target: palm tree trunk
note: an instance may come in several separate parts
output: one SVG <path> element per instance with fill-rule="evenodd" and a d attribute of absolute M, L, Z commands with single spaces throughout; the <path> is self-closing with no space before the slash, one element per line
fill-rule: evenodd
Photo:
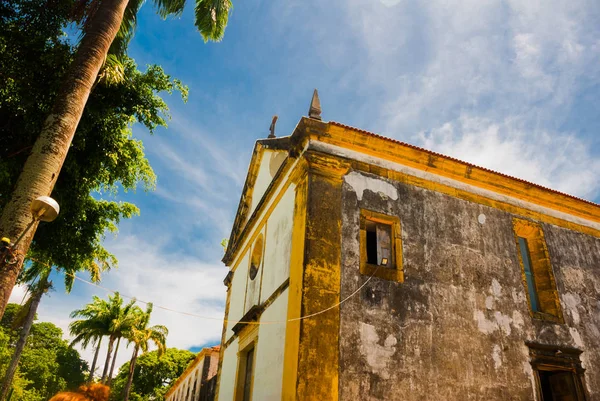
<path fill-rule="evenodd" d="M 135 368 L 137 358 L 139 349 L 139 346 L 136 345 L 134 349 L 133 355 L 131 360 L 130 362 L 128 379 L 127 384 L 124 391 L 124 401 L 128 401 L 129 396 L 133 379 Z"/>
<path fill-rule="evenodd" d="M 112 379 L 116 361 L 116 359 L 120 343 L 121 338 L 120 336 L 117 340 L 117 342 L 114 353 L 109 375 L 108 375 L 106 384 L 109 386 L 110 386 Z"/>
<path fill-rule="evenodd" d="M 90 374 L 88 380 L 91 383 L 93 381 L 93 377 L 96 366 L 97 361 L 99 354 L 102 338 L 103 337 L 99 337 L 96 346 L 96 348 L 92 364 L 90 371 Z"/>
<path fill-rule="evenodd" d="M 102 383 L 105 383 L 106 378 L 108 373 L 108 369 L 110 365 L 111 356 L 115 339 L 112 335 L 109 339 L 109 341 L 107 355 L 105 363 L 101 380 Z"/>
<path fill-rule="evenodd" d="M 24 324 L 22 328 L 11 360 L 2 383 L 2 386 L 0 392 L 0 401 L 4 401 L 9 393 L 11 386 L 21 355 L 26 344 L 27 338 L 31 329 L 41 299 L 47 288 L 48 280 L 48 275 L 43 275 L 38 283 L 38 286 L 36 290 L 32 295 L 32 300 Z"/>
<path fill-rule="evenodd" d="M 9 201 L 4 208 L 0 221 L 0 236 L 10 238 L 14 241 L 21 235 L 32 220 L 30 205 L 35 198 L 42 195 L 50 195 L 61 169 L 86 103 L 91 89 L 103 64 L 110 46 L 120 27 L 128 0 L 103 0 L 88 25 L 71 66 L 64 79 L 55 100 L 52 110 L 47 118 L 18 179 Z M 22 267 L 23 257 L 27 252 L 37 226 L 36 222 L 15 248 L 18 259 L 15 263 L 4 266 L 0 265 L 0 319 L 3 315 L 9 298 Z"/>

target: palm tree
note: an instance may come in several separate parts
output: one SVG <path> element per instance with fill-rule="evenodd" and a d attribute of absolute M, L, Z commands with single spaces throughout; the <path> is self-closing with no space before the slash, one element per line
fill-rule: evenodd
<path fill-rule="evenodd" d="M 166 351 L 166 338 L 168 334 L 168 330 L 165 326 L 157 325 L 148 327 L 152 310 L 152 304 L 148 303 L 146 312 L 139 313 L 138 318 L 138 322 L 133 327 L 129 334 L 128 338 L 129 342 L 134 344 L 134 351 L 129 366 L 129 371 L 128 380 L 124 392 L 124 401 L 128 401 L 134 374 L 136 362 L 140 351 L 143 353 L 147 352 L 150 342 L 154 343 L 157 348 L 159 358 Z"/>
<path fill-rule="evenodd" d="M 38 306 L 42 297 L 51 287 L 52 283 L 49 279 L 50 269 L 45 269 L 37 282 L 29 285 L 29 291 L 31 295 L 28 301 L 19 311 L 12 323 L 12 327 L 17 327 L 22 326 L 19 335 L 11 360 L 5 374 L 0 391 L 0 400 L 4 401 L 7 397 L 19 362 L 32 326 L 34 321 Z"/>
<path fill-rule="evenodd" d="M 7 396 L 23 350 L 28 336 L 34 321 L 39 305 L 44 294 L 48 292 L 52 287 L 52 283 L 49 279 L 53 267 L 47 262 L 47 258 L 43 255 L 34 254 L 35 258 L 31 257 L 31 264 L 20 273 L 18 283 L 27 285 L 28 291 L 31 295 L 25 305 L 20 310 L 19 314 L 12 323 L 15 327 L 21 327 L 19 338 L 14 350 L 9 367 L 5 374 L 0 391 L 0 401 L 3 401 Z M 97 283 L 101 281 L 101 273 L 111 268 L 110 265 L 106 263 L 99 264 L 94 262 L 89 263 L 81 263 L 74 269 L 60 269 L 64 274 L 65 289 L 68 294 L 71 291 L 75 280 L 75 273 L 78 271 L 86 271 L 90 273 L 92 282 Z M 94 359 L 94 363 L 92 369 L 93 373 L 96 359 Z M 86 341 L 83 348 L 87 347 L 88 343 Z"/>
<path fill-rule="evenodd" d="M 103 320 L 99 318 L 103 306 L 103 301 L 97 297 L 93 297 L 93 302 L 87 305 L 84 309 L 73 311 L 69 316 L 73 318 L 78 317 L 85 317 L 85 319 L 74 321 L 69 325 L 70 334 L 74 337 L 71 343 L 73 345 L 80 343 L 85 350 L 91 343 L 95 343 L 95 349 L 94 356 L 89 375 L 88 382 L 92 382 L 103 337 L 107 332 L 106 324 Z"/>
<path fill-rule="evenodd" d="M 32 200 L 39 196 L 51 194 L 53 188 L 59 174 L 91 90 L 112 46 L 115 53 L 123 53 L 135 29 L 137 14 L 144 0 L 89 0 L 80 2 L 86 11 L 82 13 L 83 35 L 76 54 L 69 71 L 65 76 L 51 111 L 47 118 L 18 179 L 9 201 L 4 208 L 0 221 L 0 233 L 2 237 L 18 238 L 32 221 L 33 217 L 29 208 Z M 195 0 L 195 24 L 205 41 L 211 40 L 218 41 L 223 37 L 232 5 L 231 0 Z M 0 319 L 3 314 L 23 263 L 23 257 L 27 252 L 37 226 L 35 223 L 17 246 L 18 263 L 7 269 L 0 265 Z M 170 15 L 181 15 L 186 0 L 153 0 L 160 16 L 164 18 Z"/>
<path fill-rule="evenodd" d="M 113 296 L 109 296 L 108 302 L 95 296 L 92 302 L 82 309 L 71 312 L 71 318 L 81 317 L 84 319 L 76 320 L 69 325 L 71 334 L 75 336 L 73 343 L 81 342 L 84 347 L 88 345 L 92 341 L 96 338 L 96 351 L 90 376 L 90 382 L 93 377 L 93 373 L 100 345 L 101 338 L 104 336 L 109 336 L 107 355 L 101 380 L 102 382 L 106 382 L 108 377 L 110 377 L 114 368 L 114 360 L 116 357 L 121 338 L 129 332 L 138 319 L 138 315 L 142 312 L 140 308 L 135 305 L 135 298 L 123 306 L 123 299 L 118 292 Z M 109 375 L 109 368 L 112 356 L 113 364 Z M 113 348 L 116 340 L 117 346 L 113 354 Z"/>

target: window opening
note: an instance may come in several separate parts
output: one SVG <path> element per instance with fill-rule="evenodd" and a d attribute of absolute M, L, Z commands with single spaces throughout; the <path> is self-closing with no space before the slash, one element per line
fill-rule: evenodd
<path fill-rule="evenodd" d="M 526 281 L 530 299 L 531 309 L 536 312 L 540 312 L 539 305 L 538 294 L 537 294 L 534 275 L 532 269 L 531 259 L 528 248 L 527 240 L 522 237 L 518 237 L 519 245 L 521 256 L 523 262 Z"/>
<path fill-rule="evenodd" d="M 529 349 L 530 362 L 534 371 L 537 387 L 537 401 L 585 401 L 589 399 L 585 389 L 585 370 L 581 365 L 580 356 L 582 351 L 578 349 L 566 347 L 559 348 L 552 345 L 525 342 Z"/>
<path fill-rule="evenodd" d="M 244 401 L 250 401 L 251 399 L 252 382 L 253 370 L 254 352 L 254 348 L 252 348 L 246 352 L 246 360 L 244 376 L 243 400 Z"/>
<path fill-rule="evenodd" d="M 392 216 L 372 211 L 361 209 L 360 214 L 360 272 L 365 275 L 373 275 L 384 279 L 402 282 L 404 278 L 402 266 L 402 252 L 400 220 L 397 216 Z"/>
<path fill-rule="evenodd" d="M 542 228 L 538 223 L 523 219 L 515 218 L 513 221 L 516 249 L 521 270 L 523 283 L 526 293 L 532 317 L 559 323 L 563 323 L 562 311 L 557 288 L 547 247 Z"/>
<path fill-rule="evenodd" d="M 540 382 L 540 386 L 543 401 L 578 401 L 578 396 L 575 381 L 572 372 L 566 371 L 543 371 L 538 371 Z"/>
<path fill-rule="evenodd" d="M 263 242 L 264 242 L 262 233 L 255 242 L 253 248 L 251 256 L 251 260 L 249 272 L 249 276 L 251 280 L 254 280 L 256 277 L 262 261 L 263 249 Z"/>
<path fill-rule="evenodd" d="M 371 221 L 367 220 L 366 225 L 366 241 L 367 263 L 369 264 L 391 268 L 393 268 L 391 250 L 391 239 L 392 229 L 391 225 Z"/>

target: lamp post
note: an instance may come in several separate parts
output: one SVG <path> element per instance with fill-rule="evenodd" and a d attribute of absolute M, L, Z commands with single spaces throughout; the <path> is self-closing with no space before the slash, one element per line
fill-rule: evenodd
<path fill-rule="evenodd" d="M 59 213 L 60 209 L 59 205 L 55 200 L 48 196 L 40 196 L 33 200 L 30 207 L 33 217 L 31 222 L 27 226 L 14 243 L 11 244 L 10 239 L 5 237 L 1 239 L 0 253 L 2 257 L 0 260 L 0 266 L 4 265 L 4 263 L 11 263 L 13 260 L 8 261 L 5 254 L 9 253 L 14 256 L 13 251 L 34 224 L 40 221 L 49 222 L 55 220 Z"/>

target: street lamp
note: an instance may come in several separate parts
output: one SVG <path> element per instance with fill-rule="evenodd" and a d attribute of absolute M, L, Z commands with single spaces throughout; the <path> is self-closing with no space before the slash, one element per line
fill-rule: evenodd
<path fill-rule="evenodd" d="M 17 245 L 36 222 L 40 221 L 49 222 L 55 220 L 59 213 L 60 209 L 59 204 L 55 200 L 48 196 L 40 196 L 33 200 L 30 207 L 33 217 L 33 219 L 21 234 L 12 246 L 14 249 Z"/>

